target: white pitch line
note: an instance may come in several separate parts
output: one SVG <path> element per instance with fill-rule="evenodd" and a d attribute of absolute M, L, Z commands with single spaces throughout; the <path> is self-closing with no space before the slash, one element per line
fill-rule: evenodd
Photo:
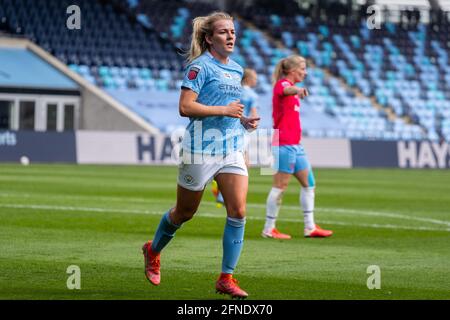
<path fill-rule="evenodd" d="M 359 215 L 391 218 L 405 220 L 424 222 L 446 226 L 450 227 L 450 222 L 448 221 L 429 218 L 410 216 L 396 213 L 376 211 L 360 209 L 332 208 L 324 208 L 316 207 L 316 211 L 332 213 L 340 213 L 350 215 Z M 147 199 L 136 198 L 129 202 L 136 203 L 136 202 L 149 204 L 156 203 L 167 203 L 171 206 L 170 201 L 158 199 Z M 84 200 L 88 198 L 93 198 L 90 196 L 83 197 L 77 196 L 60 196 L 46 195 L 47 198 L 53 197 L 59 199 L 65 199 Z M 0 197 L 13 198 L 17 197 L 22 198 L 26 197 L 29 198 L 35 196 L 30 194 L 17 194 L 1 193 Z M 94 199 L 103 199 L 107 201 L 112 201 L 126 203 L 122 197 L 111 197 L 99 196 Z M 300 212 L 300 206 L 283 205 L 282 210 L 296 211 Z M 265 209 L 266 205 L 257 203 L 247 203 L 247 207 L 254 208 Z M 202 204 L 211 206 L 215 206 L 216 202 L 206 201 L 202 201 Z M 175 198 L 172 204 L 174 204 Z"/>
<path fill-rule="evenodd" d="M 367 210 L 354 209 L 332 208 L 327 208 L 319 207 L 314 210 L 325 212 L 336 213 L 351 214 L 371 216 L 385 217 L 394 218 L 405 220 L 413 220 L 423 222 L 427 222 L 442 225 L 450 226 L 450 222 L 442 220 L 411 216 L 394 213 L 388 212 L 383 212 Z M 284 209 L 298 211 L 300 212 L 300 207 L 298 206 L 282 205 L 281 209 Z M 263 204 L 249 203 L 246 206 L 251 207 L 265 209 L 267 205 Z"/>
<path fill-rule="evenodd" d="M 0 204 L 0 207 L 4 208 L 21 209 L 41 210 L 64 211 L 102 212 L 103 213 L 111 212 L 118 213 L 134 214 L 163 215 L 163 211 L 136 210 L 126 209 L 115 209 L 92 207 L 55 206 L 47 205 L 31 205 L 9 204 Z M 323 223 L 348 226 L 362 227 L 366 227 L 380 229 L 398 229 L 422 231 L 439 231 L 450 232 L 450 228 L 444 229 L 424 227 L 414 227 L 390 224 L 375 224 L 353 223 L 321 220 Z M 203 212 L 196 215 L 201 217 L 216 218 L 224 218 L 225 214 L 216 214 L 209 212 Z M 279 218 L 278 221 L 293 222 L 299 222 L 299 219 Z M 247 219 L 252 220 L 257 220 L 264 221 L 265 217 L 256 217 L 248 216 Z"/>
<path fill-rule="evenodd" d="M 450 222 L 442 220 L 427 218 L 410 216 L 394 213 L 385 212 L 369 211 L 365 211 L 354 209 L 331 208 L 330 208 L 321 208 L 320 211 L 330 212 L 351 213 L 369 216 L 381 216 L 385 217 L 402 219 L 407 220 L 413 220 L 421 222 L 427 222 L 442 225 L 450 226 Z"/>

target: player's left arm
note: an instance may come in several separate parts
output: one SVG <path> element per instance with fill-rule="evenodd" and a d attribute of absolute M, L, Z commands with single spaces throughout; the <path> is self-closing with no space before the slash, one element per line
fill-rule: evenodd
<path fill-rule="evenodd" d="M 258 109 L 259 99 L 257 94 L 254 94 L 250 108 L 250 112 L 249 115 L 254 118 L 258 117 Z"/>

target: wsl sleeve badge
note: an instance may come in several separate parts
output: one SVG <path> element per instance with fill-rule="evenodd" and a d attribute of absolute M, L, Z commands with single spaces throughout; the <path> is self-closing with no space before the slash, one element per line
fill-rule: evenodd
<path fill-rule="evenodd" d="M 187 77 L 188 79 L 192 81 L 196 79 L 201 68 L 199 66 L 195 65 L 196 66 L 191 66 L 188 72 Z"/>

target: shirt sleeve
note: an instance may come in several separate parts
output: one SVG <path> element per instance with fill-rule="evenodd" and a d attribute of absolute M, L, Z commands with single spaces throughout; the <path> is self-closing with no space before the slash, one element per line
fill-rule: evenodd
<path fill-rule="evenodd" d="M 274 95 L 276 95 L 283 96 L 284 94 L 283 90 L 284 90 L 285 86 L 286 87 L 292 86 L 291 85 L 288 81 L 284 80 L 277 82 L 274 87 Z"/>
<path fill-rule="evenodd" d="M 181 88 L 187 88 L 193 91 L 198 94 L 200 93 L 201 89 L 205 83 L 207 70 L 206 69 L 204 65 L 197 63 L 195 63 L 190 65 L 186 68 L 185 75 L 183 81 L 181 85 Z"/>

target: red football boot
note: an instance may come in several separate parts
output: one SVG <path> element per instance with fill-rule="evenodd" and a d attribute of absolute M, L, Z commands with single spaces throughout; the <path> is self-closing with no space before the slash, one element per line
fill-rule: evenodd
<path fill-rule="evenodd" d="M 215 285 L 216 289 L 216 292 L 222 294 L 229 294 L 232 298 L 243 299 L 247 298 L 248 294 L 238 286 L 238 281 L 232 277 L 232 274 L 221 273 L 221 274 Z"/>
<path fill-rule="evenodd" d="M 269 238 L 278 239 L 287 240 L 291 239 L 291 236 L 287 234 L 284 234 L 280 232 L 275 228 L 272 229 L 272 230 L 268 232 L 265 230 L 263 231 L 261 235 L 265 238 Z"/>
<path fill-rule="evenodd" d="M 156 254 L 152 252 L 151 245 L 152 245 L 152 241 L 148 241 L 143 245 L 142 250 L 144 255 L 145 269 L 145 275 L 148 280 L 154 285 L 159 285 L 160 283 L 160 253 Z"/>
<path fill-rule="evenodd" d="M 316 224 L 314 229 L 304 229 L 304 237 L 310 238 L 315 237 L 330 237 L 333 233 L 334 232 L 330 230 L 326 230 L 319 228 L 321 227 L 317 225 Z"/>

